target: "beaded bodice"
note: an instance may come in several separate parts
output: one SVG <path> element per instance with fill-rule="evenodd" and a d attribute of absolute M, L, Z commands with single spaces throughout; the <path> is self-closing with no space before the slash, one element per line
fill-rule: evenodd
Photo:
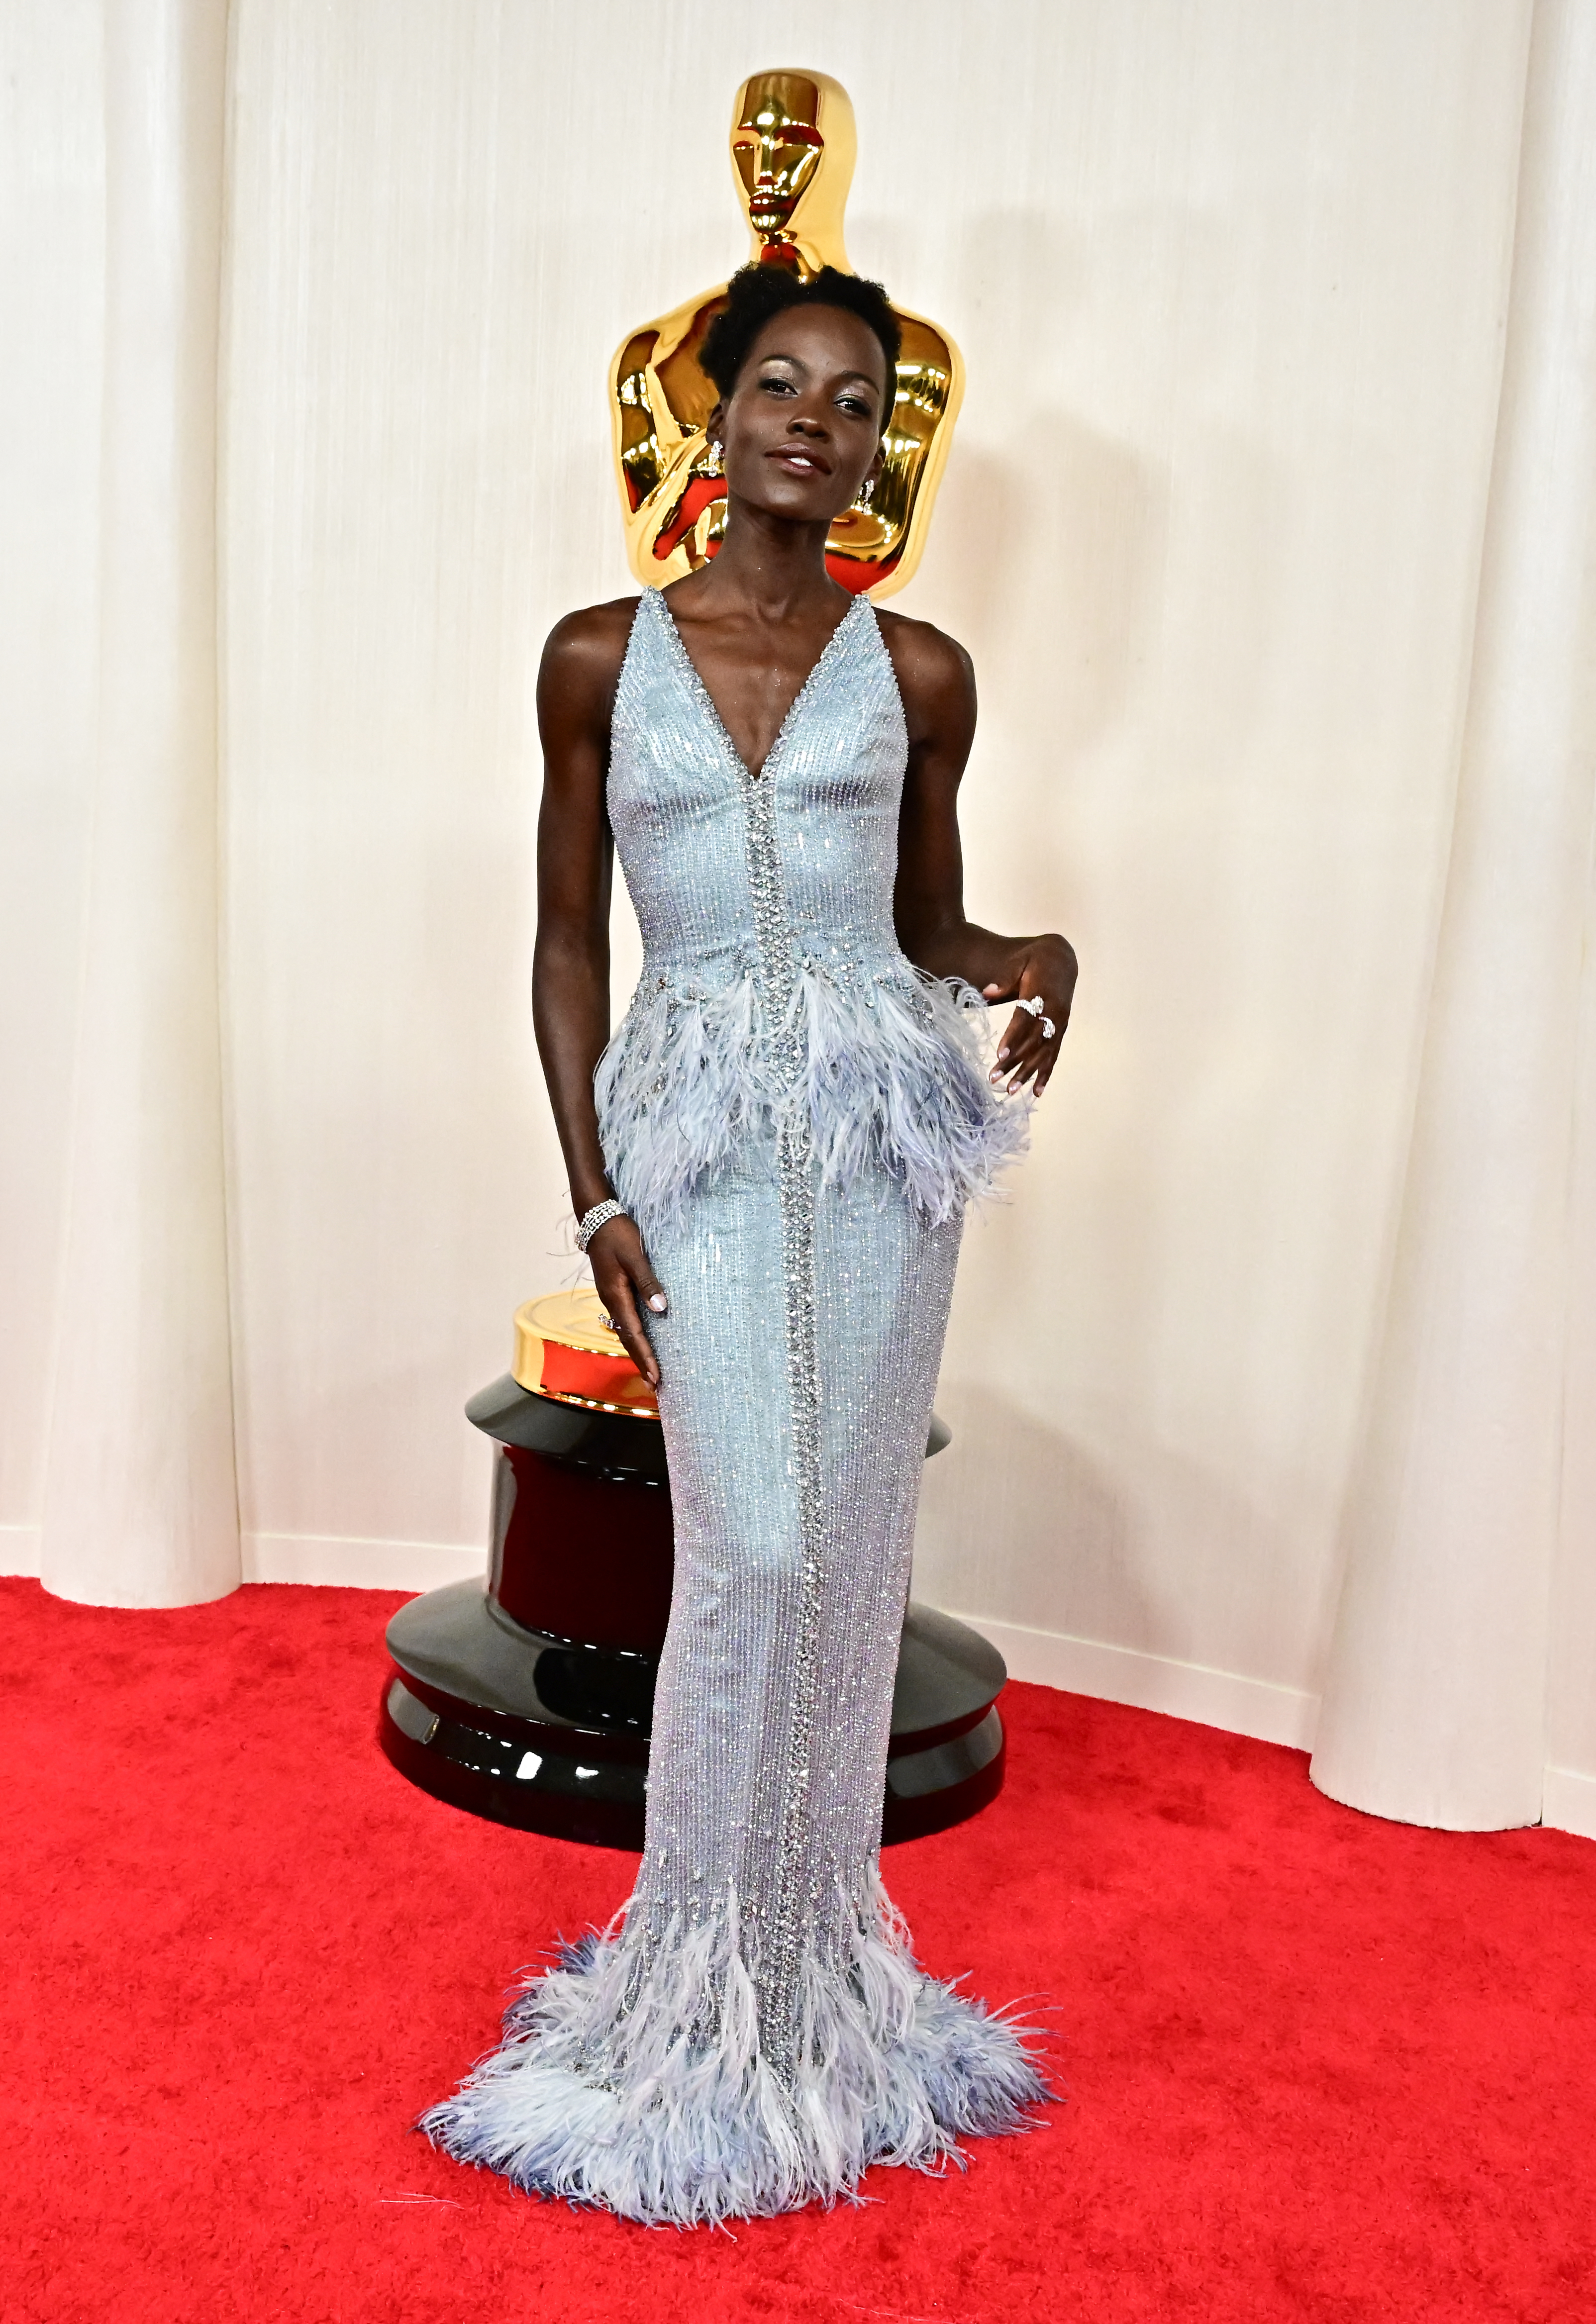
<path fill-rule="evenodd" d="M 904 1180 L 927 1218 L 949 1218 L 1024 1141 L 1024 1108 L 1002 1108 L 988 1086 L 969 1019 L 983 1014 L 977 996 L 924 977 L 900 951 L 891 920 L 908 734 L 895 673 L 870 602 L 856 598 L 826 644 L 757 775 L 743 765 L 659 591 L 648 590 L 639 604 L 616 692 L 607 793 L 608 816 L 645 944 L 638 992 L 596 1075 L 601 1135 L 616 1191 L 644 1221 L 673 1210 L 747 1137 L 773 1138 L 786 1117 L 801 1111 L 820 1181 L 847 1183 L 869 1162 Z"/>
<path fill-rule="evenodd" d="M 758 776 L 744 768 L 689 657 L 661 592 L 650 589 L 641 599 L 615 703 L 608 790 L 610 824 L 642 933 L 648 973 L 699 981 L 734 962 L 758 971 L 760 916 L 782 908 L 797 961 L 839 973 L 863 961 L 901 961 L 891 920 L 899 812 L 907 753 L 905 722 L 894 673 L 869 600 L 854 598 L 792 705 Z M 748 825 L 769 834 L 771 886 L 757 889 L 749 879 Z"/>

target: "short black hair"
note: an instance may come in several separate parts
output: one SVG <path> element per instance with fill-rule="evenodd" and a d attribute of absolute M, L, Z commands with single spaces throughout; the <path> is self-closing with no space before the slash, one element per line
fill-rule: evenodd
<path fill-rule="evenodd" d="M 730 396 L 751 346 L 767 322 L 779 313 L 798 307 L 821 306 L 840 309 L 860 318 L 877 337 L 885 357 L 887 391 L 881 419 L 883 433 L 895 402 L 896 370 L 901 346 L 901 329 L 881 284 L 826 265 L 806 282 L 783 267 L 751 263 L 738 271 L 728 283 L 726 303 L 706 330 L 698 363 L 724 400 Z"/>

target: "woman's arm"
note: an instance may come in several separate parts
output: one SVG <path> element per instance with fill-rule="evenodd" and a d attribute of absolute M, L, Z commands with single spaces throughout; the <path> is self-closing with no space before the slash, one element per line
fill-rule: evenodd
<path fill-rule="evenodd" d="M 537 700 L 545 769 L 538 840 L 538 921 L 533 974 L 533 1015 L 538 1043 L 577 1218 L 612 1195 L 599 1139 L 593 1075 L 609 1036 L 609 917 L 613 850 L 604 803 L 613 696 L 635 601 L 621 601 L 568 616 L 551 632 L 540 664 Z M 595 1286 L 634 1364 L 657 1386 L 660 1370 L 640 1319 L 641 1301 L 663 1313 L 667 1302 L 632 1219 L 621 1216 L 604 1226 L 588 1247 Z"/>
<path fill-rule="evenodd" d="M 963 648 L 929 624 L 887 614 L 881 627 L 897 674 L 909 730 L 909 757 L 900 820 L 899 865 L 893 908 L 899 941 L 909 958 L 932 976 L 962 976 L 992 1001 L 1039 998 L 1056 1033 L 1047 1039 L 1038 1018 L 1017 1009 L 1002 1038 L 992 1078 L 1017 1091 L 1034 1075 L 1038 1093 L 1047 1084 L 1069 1015 L 1078 970 L 1073 947 L 1058 934 L 1017 938 L 1001 936 L 968 921 L 964 908 L 962 853 L 956 812 L 958 790 L 973 737 L 977 706 L 973 667 Z"/>

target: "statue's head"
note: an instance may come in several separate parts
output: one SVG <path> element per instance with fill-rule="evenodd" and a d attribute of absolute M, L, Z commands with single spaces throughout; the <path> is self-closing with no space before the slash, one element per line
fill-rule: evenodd
<path fill-rule="evenodd" d="M 738 92 L 731 135 L 732 157 L 746 214 L 759 245 L 816 243 L 816 256 L 808 263 L 838 263 L 843 208 L 855 155 L 853 109 L 845 92 L 825 74 L 778 69 L 751 75 Z"/>

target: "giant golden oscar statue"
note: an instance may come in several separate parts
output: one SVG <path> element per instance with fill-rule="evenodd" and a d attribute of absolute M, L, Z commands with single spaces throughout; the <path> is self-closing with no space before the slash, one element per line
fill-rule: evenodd
<path fill-rule="evenodd" d="M 725 521 L 724 478 L 710 472 L 704 424 L 717 395 L 697 362 L 697 351 L 725 292 L 723 282 L 627 337 L 611 365 L 610 388 L 616 465 L 631 565 L 640 583 L 664 586 L 715 555 Z M 754 261 L 789 267 L 806 280 L 826 264 L 849 272 L 842 223 L 856 150 L 853 108 L 845 91 L 825 74 L 783 69 L 755 73 L 738 90 L 730 137 L 735 180 L 750 226 Z M 883 599 L 908 582 L 918 561 L 963 391 L 963 360 L 950 338 L 927 319 L 899 306 L 903 341 L 882 467 L 868 507 L 853 505 L 834 523 L 826 561 L 833 576 L 847 590 Z"/>

